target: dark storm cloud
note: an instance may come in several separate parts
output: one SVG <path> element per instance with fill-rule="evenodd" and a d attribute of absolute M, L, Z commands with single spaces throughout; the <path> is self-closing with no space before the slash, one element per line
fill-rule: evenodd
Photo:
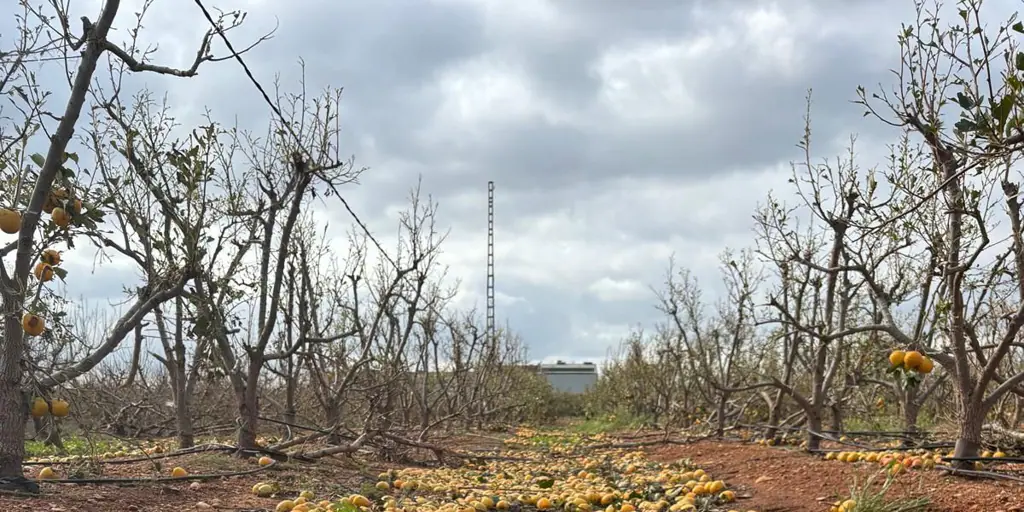
<path fill-rule="evenodd" d="M 912 2 L 809 0 L 644 0 L 567 0 L 508 3 L 492 0 L 403 0 L 339 2 L 306 0 L 254 3 L 245 29 L 229 33 L 239 47 L 280 22 L 276 36 L 245 56 L 250 68 L 267 88 L 279 72 L 284 91 L 298 90 L 298 58 L 305 59 L 307 91 L 343 85 L 344 154 L 354 153 L 357 164 L 372 167 L 358 185 L 346 189 L 351 204 L 376 233 L 394 233 L 394 215 L 421 174 L 424 188 L 441 203 L 440 225 L 453 227 L 448 251 L 480 292 L 487 179 L 497 181 L 499 265 L 498 291 L 518 299 L 499 311 L 526 340 L 534 357 L 571 353 L 587 357 L 602 357 L 609 341 L 596 334 L 602 329 L 657 321 L 652 295 L 599 296 L 590 286 L 604 276 L 656 285 L 662 279 L 665 255 L 674 250 L 709 283 L 717 279 L 713 257 L 725 245 L 749 242 L 750 213 L 775 180 L 765 171 L 801 157 L 794 145 L 802 134 L 805 90 L 814 88 L 813 131 L 819 156 L 837 155 L 846 134 L 857 131 L 872 141 L 886 141 L 886 129 L 850 103 L 856 86 L 893 82 L 888 70 L 898 64 L 895 33 L 912 12 Z M 128 82 L 165 87 L 183 123 L 195 123 L 206 106 L 217 119 L 262 132 L 270 112 L 235 61 L 205 64 L 197 78 L 134 77 Z M 690 45 L 703 36 L 707 47 L 623 70 L 624 81 L 643 79 L 642 72 L 669 73 L 684 84 L 655 84 L 617 113 L 605 103 L 599 65 L 609 54 Z M 447 110 L 453 100 L 470 100 L 486 80 L 452 98 L 439 83 L 459 73 L 487 73 L 491 64 L 518 76 L 529 95 L 523 106 L 506 97 L 468 113 L 472 123 Z M 204 22 L 196 9 L 168 1 L 158 3 L 154 16 L 169 23 L 151 25 L 152 41 L 167 35 L 179 39 L 180 55 L 187 60 Z M 351 222 L 347 213 L 333 205 L 326 215 L 338 234 Z M 686 101 L 673 103 L 662 96 L 685 88 Z M 800 57 L 785 69 L 788 43 Z M 737 17 L 740 10 L 762 9 L 759 16 Z M 634 119 L 631 109 L 643 110 L 651 119 Z"/>

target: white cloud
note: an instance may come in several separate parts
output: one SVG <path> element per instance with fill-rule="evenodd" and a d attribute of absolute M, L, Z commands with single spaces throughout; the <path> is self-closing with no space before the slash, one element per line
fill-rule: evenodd
<path fill-rule="evenodd" d="M 616 118 L 624 122 L 639 124 L 662 123 L 680 121 L 697 124 L 708 112 L 700 103 L 693 85 L 698 78 L 700 60 L 716 50 L 714 38 L 704 36 L 672 43 L 668 42 L 647 42 L 612 48 L 593 64 L 592 71 L 601 81 L 600 104 L 610 111 Z"/>
<path fill-rule="evenodd" d="M 609 302 L 625 300 L 640 300 L 650 295 L 650 291 L 647 285 L 635 279 L 615 279 L 608 277 L 603 277 L 591 283 L 588 289 L 591 293 L 595 294 L 600 300 Z"/>

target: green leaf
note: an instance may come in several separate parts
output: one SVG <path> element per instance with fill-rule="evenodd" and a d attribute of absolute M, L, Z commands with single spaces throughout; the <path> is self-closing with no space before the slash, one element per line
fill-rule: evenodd
<path fill-rule="evenodd" d="M 1024 34 L 1024 23 L 1023 23 L 1019 21 L 1015 23 L 1014 23 L 1011 28 L 1016 32 Z"/>
<path fill-rule="evenodd" d="M 1015 56 L 1015 66 L 1018 71 L 1024 71 L 1024 53 L 1018 52 Z"/>
<path fill-rule="evenodd" d="M 69 153 L 65 153 L 65 158 L 71 160 L 77 164 L 78 162 L 79 164 L 79 156 L 74 152 L 67 152 Z"/>
<path fill-rule="evenodd" d="M 992 107 L 992 115 L 995 121 L 995 129 L 1001 132 L 1004 130 L 1007 121 L 1015 103 L 1015 97 L 1011 94 L 1007 94 L 996 104 Z"/>
<path fill-rule="evenodd" d="M 954 126 L 958 131 L 964 133 L 968 133 L 977 130 L 977 126 L 974 122 L 967 119 L 962 119 L 956 122 Z"/>
<path fill-rule="evenodd" d="M 30 157 L 35 164 L 40 167 L 44 167 L 43 166 L 45 162 L 45 158 L 40 154 L 36 153 L 31 155 L 31 157 Z"/>
<path fill-rule="evenodd" d="M 966 95 L 962 92 L 958 92 L 955 100 L 962 108 L 967 109 L 972 109 L 975 105 L 973 101 L 970 97 Z"/>
<path fill-rule="evenodd" d="M 542 489 L 549 489 L 553 487 L 555 480 L 551 478 L 541 479 L 536 482 L 537 486 Z"/>
<path fill-rule="evenodd" d="M 65 281 L 67 274 L 67 270 L 58 266 L 51 266 L 54 273 L 61 281 Z"/>

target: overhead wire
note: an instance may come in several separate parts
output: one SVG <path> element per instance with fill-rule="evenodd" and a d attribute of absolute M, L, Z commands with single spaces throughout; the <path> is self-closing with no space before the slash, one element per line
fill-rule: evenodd
<path fill-rule="evenodd" d="M 280 109 L 254 74 L 239 52 L 235 48 L 222 28 L 217 24 L 209 10 L 204 4 L 202 0 L 193 0 L 202 12 L 207 21 L 242 68 L 248 79 L 260 94 L 264 102 L 268 105 L 307 158 L 313 159 L 304 146 L 301 139 L 284 116 Z M 347 212 L 377 249 L 381 256 L 408 282 L 413 282 L 413 277 L 407 274 L 403 275 L 398 264 L 388 253 L 372 233 L 367 225 L 354 210 L 342 194 L 332 185 L 330 185 Z M 432 302 L 428 302 L 427 306 L 431 313 L 441 317 L 440 313 Z"/>

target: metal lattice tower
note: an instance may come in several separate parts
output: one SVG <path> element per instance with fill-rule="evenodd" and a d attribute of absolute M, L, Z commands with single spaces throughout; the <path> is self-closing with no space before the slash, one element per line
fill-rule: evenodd
<path fill-rule="evenodd" d="M 487 267 L 486 290 L 486 331 L 492 344 L 496 341 L 495 324 L 494 256 L 494 181 L 488 181 L 488 211 L 487 234 Z"/>

